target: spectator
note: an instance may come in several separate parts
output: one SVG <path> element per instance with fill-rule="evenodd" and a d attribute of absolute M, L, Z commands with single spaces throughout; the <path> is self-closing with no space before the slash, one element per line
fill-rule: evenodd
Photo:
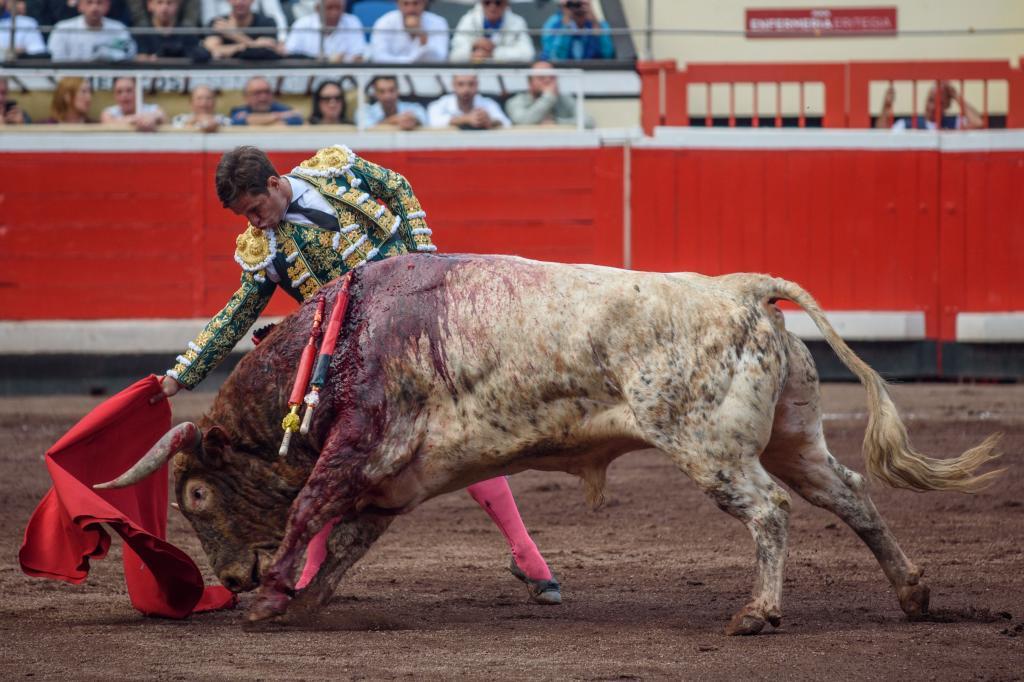
<path fill-rule="evenodd" d="M 13 4 L 15 0 L 0 0 L 0 57 L 5 59 L 10 45 L 11 24 L 14 23 L 14 52 L 19 57 L 46 54 L 46 47 L 36 19 L 16 12 L 11 12 L 6 9 L 8 4 Z"/>
<path fill-rule="evenodd" d="M 230 0 L 230 14 L 213 19 L 209 26 L 216 32 L 203 40 L 203 45 L 215 59 L 236 57 L 247 58 L 270 58 L 280 54 L 280 47 L 274 35 L 276 26 L 274 20 L 261 14 L 252 13 L 253 0 Z"/>
<path fill-rule="evenodd" d="M 558 0 L 561 8 L 544 23 L 541 42 L 542 48 L 541 60 L 553 60 L 610 59 L 616 57 L 608 23 L 597 19 L 589 0 Z"/>
<path fill-rule="evenodd" d="M 372 95 L 376 102 L 366 105 L 357 112 L 357 121 L 362 128 L 370 128 L 382 125 L 394 126 L 407 131 L 427 124 L 427 115 L 425 109 L 419 103 L 400 101 L 399 96 L 398 82 L 395 76 L 377 76 L 370 84 Z"/>
<path fill-rule="evenodd" d="M 321 6 L 327 26 L 331 27 L 330 32 L 323 35 L 322 54 L 329 62 L 360 62 L 365 58 L 367 47 L 363 25 L 357 17 L 346 12 L 346 0 L 321 0 L 317 5 L 317 11 L 302 17 L 295 21 L 285 43 L 285 53 L 289 55 L 299 55 L 317 58 L 321 56 Z"/>
<path fill-rule="evenodd" d="M 344 119 L 346 111 L 345 95 L 340 83 L 336 81 L 326 81 L 321 83 L 314 93 L 311 112 L 308 122 L 313 125 L 336 125 L 345 123 Z"/>
<path fill-rule="evenodd" d="M 89 61 L 96 60 L 119 61 L 130 60 L 136 55 L 137 47 L 124 23 L 106 17 L 110 9 L 110 0 L 78 0 L 79 16 L 58 22 L 51 33 L 48 45 L 49 51 L 54 61 Z"/>
<path fill-rule="evenodd" d="M 959 97 L 955 88 L 949 81 L 942 81 L 938 84 L 941 89 L 941 106 L 942 112 L 940 122 L 942 129 L 977 129 L 985 127 L 983 119 L 977 110 L 963 99 Z M 911 118 L 902 117 L 894 121 L 893 107 L 895 96 L 895 89 L 890 85 L 885 94 L 882 109 L 874 124 L 876 128 L 891 128 L 895 130 L 904 130 L 911 127 Z M 918 129 L 936 130 L 936 87 L 932 85 L 926 98 L 924 116 L 918 115 L 914 126 Z M 961 116 L 952 116 L 945 113 L 955 99 L 960 103 Z"/>
<path fill-rule="evenodd" d="M 190 102 L 191 112 L 176 115 L 172 120 L 172 127 L 179 129 L 193 129 L 207 133 L 216 131 L 221 127 L 232 125 L 230 118 L 216 112 L 216 93 L 211 87 L 204 85 L 198 85 L 191 91 Z"/>
<path fill-rule="evenodd" d="M 513 96 L 506 101 L 505 108 L 510 120 L 517 125 L 576 124 L 576 103 L 574 98 L 560 93 L 556 76 L 550 73 L 536 73 L 528 77 L 528 91 Z M 531 66 L 535 70 L 549 70 L 553 68 L 550 62 L 538 61 Z M 591 129 L 594 125 L 593 119 L 588 115 L 584 115 L 584 126 Z"/>
<path fill-rule="evenodd" d="M 89 116 L 92 100 L 92 90 L 89 81 L 80 77 L 66 77 L 59 80 L 53 94 L 51 106 L 51 117 L 44 122 L 51 123 L 92 123 L 96 122 Z"/>
<path fill-rule="evenodd" d="M 147 0 L 146 5 L 148 10 L 147 25 L 159 32 L 139 35 L 137 42 L 140 60 L 152 60 L 168 57 L 178 58 L 195 56 L 199 43 L 199 36 L 194 33 L 189 34 L 177 33 L 173 29 L 181 27 L 180 18 L 181 0 Z"/>
<path fill-rule="evenodd" d="M 39 21 L 41 26 L 53 27 L 61 21 L 79 16 L 79 5 L 78 0 L 25 0 L 29 8 L 28 13 Z M 125 0 L 111 0 L 111 9 L 107 12 L 106 17 L 117 20 L 127 25 L 132 25 L 132 15 Z"/>
<path fill-rule="evenodd" d="M 166 115 L 160 107 L 154 104 L 143 103 L 140 111 L 136 111 L 136 82 L 134 78 L 128 77 L 119 77 L 114 79 L 113 90 L 115 103 L 101 111 L 100 122 L 107 124 L 122 124 L 126 123 L 134 127 L 137 132 L 154 132 L 158 126 L 166 122 Z"/>
<path fill-rule="evenodd" d="M 286 38 L 288 22 L 282 7 L 280 0 L 255 0 L 252 9 L 253 13 L 267 17 L 273 20 L 274 24 L 278 29 L 277 34 L 278 41 L 283 42 Z M 231 11 L 231 0 L 199 0 L 201 4 L 200 16 L 203 25 L 209 25 L 215 18 L 228 15 Z"/>
<path fill-rule="evenodd" d="M 230 115 L 232 125 L 256 125 L 260 126 L 279 125 L 301 125 L 303 121 L 301 114 L 295 110 L 274 100 L 270 83 L 264 78 L 258 76 L 250 79 L 246 84 L 243 92 L 246 104 L 232 109 Z"/>
<path fill-rule="evenodd" d="M 20 107 L 16 101 L 8 99 L 9 83 L 8 78 L 4 76 L 0 76 L 0 107 L 2 107 L 2 116 L 0 116 L 0 125 L 16 125 L 29 123 L 31 122 L 29 118 Z"/>
<path fill-rule="evenodd" d="M 451 126 L 463 129 L 483 130 L 498 127 L 506 127 L 511 125 L 498 103 L 489 98 L 479 95 L 477 75 L 457 75 L 452 78 L 453 93 L 443 96 L 428 106 L 428 118 L 430 126 L 439 128 Z"/>
<path fill-rule="evenodd" d="M 377 62 L 407 63 L 422 62 L 442 62 L 447 59 L 449 39 L 449 25 L 443 17 L 426 10 L 428 0 L 398 0 L 398 8 L 383 15 L 374 23 L 371 38 L 371 60 Z"/>
<path fill-rule="evenodd" d="M 172 26 L 195 28 L 201 26 L 199 0 L 179 0 L 177 12 L 173 18 Z M 143 27 L 154 26 L 151 19 L 153 11 L 150 6 L 150 0 L 125 0 L 130 13 L 132 26 Z M 136 40 L 140 45 L 141 53 L 141 40 Z M 198 35 L 195 34 L 198 42 Z"/>
<path fill-rule="evenodd" d="M 451 42 L 450 61 L 457 62 L 493 60 L 497 61 L 528 62 L 534 59 L 534 48 L 525 19 L 508 9 L 509 0 L 481 0 L 459 20 Z"/>

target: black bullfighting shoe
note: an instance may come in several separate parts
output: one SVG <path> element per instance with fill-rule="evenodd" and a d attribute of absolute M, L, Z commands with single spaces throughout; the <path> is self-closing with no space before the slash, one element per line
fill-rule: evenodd
<path fill-rule="evenodd" d="M 538 604 L 549 605 L 558 605 L 562 602 L 560 584 L 553 574 L 551 580 L 534 580 L 527 577 L 512 558 L 508 567 L 512 575 L 524 583 L 527 587 L 531 599 Z"/>

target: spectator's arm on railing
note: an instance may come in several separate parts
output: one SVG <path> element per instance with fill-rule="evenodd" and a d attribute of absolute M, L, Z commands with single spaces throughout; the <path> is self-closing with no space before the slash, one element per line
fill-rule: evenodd
<path fill-rule="evenodd" d="M 506 102 L 506 109 L 508 116 L 515 125 L 536 125 L 541 123 L 551 114 L 557 102 L 557 94 L 550 92 L 545 92 L 540 96 L 534 99 L 527 93 L 522 93 L 514 96 Z"/>
<path fill-rule="evenodd" d="M 876 118 L 874 127 L 877 129 L 888 129 L 892 127 L 893 123 L 893 107 L 895 95 L 894 87 L 891 84 L 886 91 L 884 96 L 882 108 L 877 118 Z"/>

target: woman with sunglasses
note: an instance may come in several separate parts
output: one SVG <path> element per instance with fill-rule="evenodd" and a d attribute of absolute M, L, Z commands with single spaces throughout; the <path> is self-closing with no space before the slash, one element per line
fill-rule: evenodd
<path fill-rule="evenodd" d="M 345 123 L 346 107 L 344 93 L 340 83 L 336 81 L 325 81 L 318 86 L 313 95 L 312 107 L 308 122 L 312 125 L 336 125 Z"/>

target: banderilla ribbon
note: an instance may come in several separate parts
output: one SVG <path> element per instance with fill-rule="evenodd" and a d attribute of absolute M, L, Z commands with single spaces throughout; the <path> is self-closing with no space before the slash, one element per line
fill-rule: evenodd
<path fill-rule="evenodd" d="M 309 339 L 301 354 L 298 368 L 289 401 L 289 411 L 282 420 L 283 438 L 279 451 L 279 456 L 285 456 L 289 449 L 292 434 L 299 429 L 300 421 L 298 414 L 311 373 L 322 321 L 326 297 L 320 297 L 313 320 Z"/>
<path fill-rule="evenodd" d="M 343 320 L 348 306 L 351 271 L 344 277 L 341 287 L 338 291 L 313 373 L 309 393 L 305 396 L 304 401 L 307 407 L 301 424 L 300 433 L 304 435 L 308 433 L 311 423 L 313 411 L 319 402 L 319 393 L 326 382 L 329 366 L 333 356 Z"/>

